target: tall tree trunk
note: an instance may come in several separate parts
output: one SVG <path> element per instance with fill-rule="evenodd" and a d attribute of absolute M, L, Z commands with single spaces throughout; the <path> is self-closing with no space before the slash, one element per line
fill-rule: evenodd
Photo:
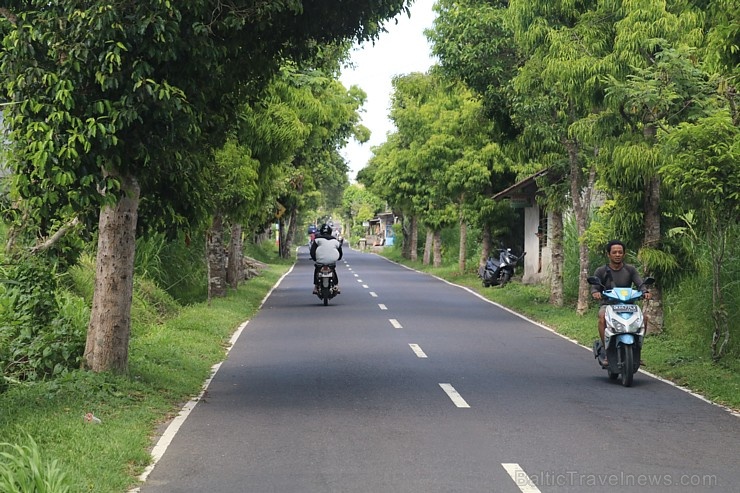
<path fill-rule="evenodd" d="M 428 228 L 426 234 L 424 251 L 423 256 L 423 260 L 422 262 L 425 266 L 430 264 L 431 254 L 433 244 L 434 232 Z"/>
<path fill-rule="evenodd" d="M 286 228 L 286 233 L 284 237 L 285 246 L 284 257 L 282 258 L 287 258 L 291 256 L 291 252 L 293 248 L 294 243 L 297 230 L 297 209 L 293 207 L 291 210 L 289 218 L 289 222 Z"/>
<path fill-rule="evenodd" d="M 491 227 L 489 221 L 484 221 L 482 229 L 482 237 L 481 254 L 478 265 L 479 269 L 485 266 L 487 261 L 490 256 L 492 243 Z"/>
<path fill-rule="evenodd" d="M 214 217 L 211 225 L 206 234 L 206 248 L 208 275 L 208 302 L 214 297 L 225 297 L 227 293 L 226 270 L 226 265 L 225 252 L 223 238 L 223 216 L 218 212 Z"/>
<path fill-rule="evenodd" d="M 140 195 L 140 186 L 133 176 L 121 176 L 121 185 L 124 196 L 113 206 L 105 206 L 100 210 L 95 282 L 90 320 L 88 328 L 84 358 L 86 366 L 95 372 L 112 371 L 122 373 L 128 370 L 128 352 L 130 333 L 137 217 Z"/>
<path fill-rule="evenodd" d="M 645 190 L 643 223 L 644 227 L 643 248 L 657 248 L 661 240 L 660 192 L 662 186 L 661 179 L 657 172 L 647 181 Z M 664 325 L 664 318 L 662 298 L 662 290 L 659 282 L 650 287 L 651 300 L 645 304 L 645 316 L 647 320 L 647 333 L 661 333 Z M 654 124 L 645 125 L 643 134 L 647 141 L 652 145 L 656 140 L 657 128 Z M 646 270 L 651 270 L 649 265 Z M 649 272 L 643 274 L 648 275 Z"/>
<path fill-rule="evenodd" d="M 285 239 L 285 225 L 282 216 L 278 219 L 277 242 L 278 250 L 278 254 L 280 258 L 286 258 L 284 246 Z"/>
<path fill-rule="evenodd" d="M 460 221 L 460 230 L 459 249 L 458 268 L 460 273 L 463 274 L 465 271 L 466 257 L 467 235 L 467 224 L 465 220 L 461 214 Z"/>
<path fill-rule="evenodd" d="M 569 140 L 564 143 L 568 153 L 570 168 L 570 191 L 577 227 L 579 243 L 579 280 L 578 297 L 576 310 L 579 315 L 583 315 L 587 311 L 590 297 L 590 289 L 587 282 L 589 262 L 588 253 L 588 247 L 585 242 L 581 241 L 586 231 L 591 191 L 591 182 L 596 178 L 592 169 L 588 185 L 584 187 L 581 164 L 578 154 L 579 147 L 577 141 Z"/>
<path fill-rule="evenodd" d="M 394 213 L 399 219 L 401 226 L 402 237 L 401 252 L 402 258 L 409 259 L 411 258 L 411 243 L 410 239 L 411 235 L 411 218 L 401 213 L 397 214 Z"/>
<path fill-rule="evenodd" d="M 244 279 L 243 252 L 242 225 L 238 223 L 233 223 L 231 229 L 231 235 L 229 247 L 228 265 L 226 275 L 227 282 L 233 289 L 237 288 L 240 281 Z"/>
<path fill-rule="evenodd" d="M 418 241 L 418 221 L 416 215 L 411 215 L 411 225 L 410 244 L 410 248 L 409 252 L 411 261 L 418 261 L 418 253 L 417 249 Z"/>
<path fill-rule="evenodd" d="M 562 307 L 564 304 L 564 261 L 565 257 L 564 246 L 564 235 L 563 214 L 560 210 L 552 212 L 550 227 L 551 239 L 551 270 L 550 287 L 551 291 L 550 296 L 549 303 L 555 306 Z"/>
<path fill-rule="evenodd" d="M 437 268 L 442 266 L 442 258 L 441 251 L 442 247 L 441 236 L 441 231 L 438 229 L 436 229 L 433 234 L 433 267 Z"/>

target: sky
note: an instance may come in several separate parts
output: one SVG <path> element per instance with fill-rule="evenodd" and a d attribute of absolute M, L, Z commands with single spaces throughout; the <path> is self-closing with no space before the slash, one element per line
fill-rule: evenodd
<path fill-rule="evenodd" d="M 371 148 L 385 142 L 387 133 L 396 130 L 388 117 L 392 90 L 391 80 L 393 76 L 408 74 L 414 72 L 426 72 L 434 62 L 430 52 L 430 46 L 422 31 L 432 27 L 435 15 L 432 9 L 435 0 L 414 0 L 410 10 L 412 15 L 400 14 L 396 17 L 397 25 L 393 19 L 385 23 L 386 33 L 382 33 L 374 45 L 368 42 L 354 48 L 350 59 L 355 68 L 344 68 L 339 79 L 347 89 L 353 85 L 360 86 L 367 94 L 367 99 L 361 111 L 361 123 L 371 131 L 370 140 L 362 145 L 353 140 L 341 151 L 342 156 L 348 161 L 350 182 L 354 182 L 358 171 L 364 167 L 372 155 Z"/>

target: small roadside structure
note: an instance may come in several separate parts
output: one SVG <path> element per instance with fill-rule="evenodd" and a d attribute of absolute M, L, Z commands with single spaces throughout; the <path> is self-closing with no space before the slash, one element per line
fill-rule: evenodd
<path fill-rule="evenodd" d="M 524 260 L 524 270 L 522 282 L 526 284 L 535 284 L 545 281 L 549 276 L 552 255 L 549 234 L 550 214 L 545 213 L 537 203 L 536 198 L 540 191 L 536 179 L 547 174 L 547 170 L 543 170 L 530 176 L 493 196 L 494 201 L 509 200 L 513 208 L 524 208 L 524 235 L 523 242 L 526 253 Z"/>
<path fill-rule="evenodd" d="M 394 233 L 392 227 L 396 220 L 397 219 L 392 212 L 387 212 L 385 213 L 381 213 L 369 221 L 366 231 L 365 239 L 367 247 L 379 247 L 388 245 L 389 246 L 394 244 Z"/>

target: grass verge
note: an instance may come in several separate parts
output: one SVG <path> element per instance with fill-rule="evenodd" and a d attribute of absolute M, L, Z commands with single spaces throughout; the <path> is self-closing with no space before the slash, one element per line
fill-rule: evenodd
<path fill-rule="evenodd" d="M 76 371 L 56 380 L 31 384 L 15 383 L 0 395 L 0 443 L 15 444 L 17 450 L 40 450 L 40 457 L 35 462 L 64 470 L 70 492 L 123 492 L 135 485 L 135 479 L 149 463 L 151 447 L 157 428 L 177 413 L 185 402 L 199 393 L 213 366 L 224 359 L 228 340 L 239 325 L 253 316 L 267 293 L 291 265 L 291 261 L 271 264 L 261 275 L 246 282 L 226 298 L 213 300 L 211 304 L 201 303 L 182 308 L 172 317 L 163 322 L 156 317 L 139 317 L 149 322 L 133 326 L 129 352 L 129 375 L 123 376 Z M 87 412 L 102 420 L 100 424 L 86 423 L 83 417 Z M 58 489 L 45 489 L 44 493 L 63 491 Z"/>

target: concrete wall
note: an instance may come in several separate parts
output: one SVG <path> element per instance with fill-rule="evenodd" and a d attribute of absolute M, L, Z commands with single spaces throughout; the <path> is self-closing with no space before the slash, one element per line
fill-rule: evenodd
<path fill-rule="evenodd" d="M 524 270 L 522 282 L 526 284 L 533 284 L 542 282 L 548 279 L 551 262 L 551 253 L 549 237 L 549 228 L 550 220 L 547 221 L 548 227 L 548 231 L 541 232 L 547 236 L 547 242 L 540 253 L 540 239 L 537 233 L 540 225 L 540 206 L 536 203 L 534 206 L 525 208 L 524 213 L 524 248 L 527 253 L 524 259 Z"/>

